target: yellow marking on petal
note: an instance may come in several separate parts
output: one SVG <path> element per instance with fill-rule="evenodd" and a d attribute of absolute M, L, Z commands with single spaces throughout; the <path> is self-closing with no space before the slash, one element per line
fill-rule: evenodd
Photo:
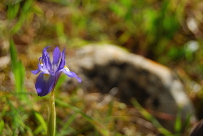
<path fill-rule="evenodd" d="M 48 81 L 48 80 L 50 76 L 49 74 L 44 74 L 43 79 L 43 80 Z"/>
<path fill-rule="evenodd" d="M 67 66 L 64 66 L 64 67 L 66 71 L 70 71 Z"/>
<path fill-rule="evenodd" d="M 42 67 L 43 65 L 43 63 L 41 62 L 39 62 Z"/>

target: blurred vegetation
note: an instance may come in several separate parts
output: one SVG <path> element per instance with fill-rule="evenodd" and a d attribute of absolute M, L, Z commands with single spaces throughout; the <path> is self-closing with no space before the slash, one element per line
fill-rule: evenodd
<path fill-rule="evenodd" d="M 43 99 L 36 96 L 33 86 L 33 76 L 29 72 L 37 67 L 37 59 L 33 60 L 40 56 L 41 49 L 47 45 L 52 45 L 70 48 L 76 48 L 94 42 L 102 42 L 114 44 L 127 48 L 130 52 L 138 54 L 154 60 L 171 68 L 179 75 L 186 87 L 188 93 L 195 105 L 198 117 L 203 118 L 202 112 L 203 98 L 202 88 L 203 80 L 203 61 L 202 57 L 203 51 L 202 41 L 203 33 L 202 23 L 203 17 L 203 2 L 199 0 L 186 1 L 188 0 L 164 0 L 162 1 L 154 0 L 90 0 L 5 0 L 0 3 L 0 58 L 6 56 L 10 53 L 11 61 L 11 67 L 0 67 L 0 102 L 1 106 L 0 111 L 0 135 L 8 136 L 23 135 L 45 135 L 46 127 L 44 117 L 47 117 L 46 104 L 42 104 L 47 101 L 46 97 Z M 99 111 L 95 111 L 82 100 L 77 95 L 65 96 L 57 94 L 58 121 L 58 135 L 93 135 L 95 136 L 112 134 L 116 136 L 125 135 L 146 135 L 136 131 L 136 126 L 132 123 L 127 123 L 132 117 L 125 112 L 125 106 L 122 108 L 118 106 L 122 103 L 106 105 L 102 115 Z M 90 109 L 91 116 L 84 113 L 85 110 Z M 178 132 L 181 128 L 176 125 Z"/>

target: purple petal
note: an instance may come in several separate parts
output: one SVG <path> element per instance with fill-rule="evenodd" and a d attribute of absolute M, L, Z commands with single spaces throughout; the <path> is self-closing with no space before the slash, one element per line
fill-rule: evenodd
<path fill-rule="evenodd" d="M 52 65 L 49 57 L 48 56 L 43 59 L 43 60 L 45 68 L 49 71 L 52 71 Z"/>
<path fill-rule="evenodd" d="M 79 81 L 77 82 L 81 82 L 82 81 L 80 77 L 77 76 L 74 72 L 70 71 L 66 68 L 65 68 L 61 71 L 64 72 L 67 76 L 75 78 Z"/>
<path fill-rule="evenodd" d="M 42 73 L 41 72 L 37 78 L 35 86 L 36 90 L 37 90 L 38 96 L 44 96 L 51 92 L 55 84 L 55 76 L 50 75 Z"/>
<path fill-rule="evenodd" d="M 61 54 L 61 61 L 59 65 L 58 70 L 59 71 L 64 68 L 66 62 L 65 59 L 65 48 Z"/>
<path fill-rule="evenodd" d="M 44 66 L 42 67 L 44 68 L 48 70 L 48 71 L 52 71 L 52 65 L 50 59 L 48 51 L 47 53 L 47 48 L 49 48 L 49 46 L 47 47 L 45 47 L 42 52 L 42 61 Z"/>
<path fill-rule="evenodd" d="M 53 64 L 54 64 L 58 65 L 60 57 L 61 57 L 61 55 L 60 51 L 58 47 L 57 46 L 54 50 L 53 55 Z"/>
<path fill-rule="evenodd" d="M 42 52 L 42 57 L 44 57 L 48 55 L 47 48 L 51 47 L 49 46 L 48 46 L 44 48 Z"/>
<path fill-rule="evenodd" d="M 50 73 L 46 67 L 42 64 L 38 64 L 38 69 L 44 73 L 49 74 L 50 74 Z"/>
<path fill-rule="evenodd" d="M 34 74 L 37 74 L 41 71 L 38 69 L 36 70 L 30 71 Z"/>

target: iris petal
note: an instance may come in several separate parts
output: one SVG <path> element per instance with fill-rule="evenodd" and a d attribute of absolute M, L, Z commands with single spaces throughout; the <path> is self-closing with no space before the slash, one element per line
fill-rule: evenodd
<path fill-rule="evenodd" d="M 57 65 L 59 62 L 59 58 L 60 60 L 61 55 L 60 51 L 58 47 L 57 46 L 54 50 L 53 55 L 53 64 Z"/>
<path fill-rule="evenodd" d="M 50 75 L 42 73 L 41 72 L 37 78 L 35 86 L 36 90 L 37 90 L 38 96 L 44 96 L 51 92 L 55 83 L 55 76 Z"/>
<path fill-rule="evenodd" d="M 52 71 L 52 67 L 51 62 L 49 57 L 48 56 L 44 58 L 43 61 L 45 66 L 48 71 Z"/>
<path fill-rule="evenodd" d="M 45 68 L 51 73 L 52 69 L 52 65 L 50 59 L 48 51 L 47 53 L 47 48 L 49 48 L 49 46 L 47 47 L 45 47 L 42 52 L 42 61 L 44 66 L 42 67 Z"/>
<path fill-rule="evenodd" d="M 65 68 L 61 70 L 63 71 L 61 72 L 64 72 L 67 76 L 76 78 L 78 81 L 79 82 L 83 81 L 80 79 L 82 78 L 80 78 L 76 75 L 77 74 L 73 72 L 68 70 L 69 69 Z"/>
<path fill-rule="evenodd" d="M 37 74 L 41 71 L 38 69 L 36 70 L 30 71 L 34 74 Z"/>
<path fill-rule="evenodd" d="M 47 68 L 42 64 L 38 64 L 38 69 L 44 73 L 49 74 L 50 74 Z"/>
<path fill-rule="evenodd" d="M 42 58 L 48 55 L 47 48 L 51 47 L 49 46 L 48 46 L 44 48 L 42 52 Z"/>
<path fill-rule="evenodd" d="M 58 71 L 64 68 L 66 62 L 65 59 L 65 48 L 61 54 L 61 61 L 58 68 Z"/>

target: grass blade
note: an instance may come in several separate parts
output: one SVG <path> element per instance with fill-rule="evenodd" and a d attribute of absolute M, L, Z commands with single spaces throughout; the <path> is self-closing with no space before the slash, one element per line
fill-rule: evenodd
<path fill-rule="evenodd" d="M 159 132 L 165 135 L 172 135 L 169 131 L 164 128 L 156 119 L 155 117 L 154 117 L 150 114 L 143 108 L 142 107 L 135 99 L 132 99 L 132 103 L 135 108 L 139 110 L 137 111 L 141 111 L 139 112 L 148 120 L 157 128 Z"/>
<path fill-rule="evenodd" d="M 24 101 L 25 102 L 30 104 L 30 102 L 26 95 L 26 94 L 25 90 L 24 85 L 25 69 L 22 63 L 18 60 L 17 51 L 15 47 L 15 45 L 13 41 L 14 40 L 10 40 L 10 48 L 11 64 L 12 70 L 14 75 L 15 81 L 16 92 L 18 93 L 19 97 L 19 99 Z"/>
<path fill-rule="evenodd" d="M 37 118 L 40 123 L 42 127 L 45 132 L 46 134 L 47 132 L 47 126 L 45 121 L 41 114 L 40 114 L 36 112 L 34 114 L 36 118 Z"/>
<path fill-rule="evenodd" d="M 57 98 L 55 102 L 61 106 L 69 108 L 77 113 L 81 114 L 86 120 L 94 126 L 96 127 L 96 128 L 100 133 L 101 134 L 105 136 L 110 136 L 111 134 L 111 132 L 101 123 L 95 120 L 91 117 L 86 114 L 76 107 L 70 105 L 58 99 Z"/>
<path fill-rule="evenodd" d="M 0 122 L 0 136 L 2 134 L 4 126 L 4 121 L 2 119 Z"/>

